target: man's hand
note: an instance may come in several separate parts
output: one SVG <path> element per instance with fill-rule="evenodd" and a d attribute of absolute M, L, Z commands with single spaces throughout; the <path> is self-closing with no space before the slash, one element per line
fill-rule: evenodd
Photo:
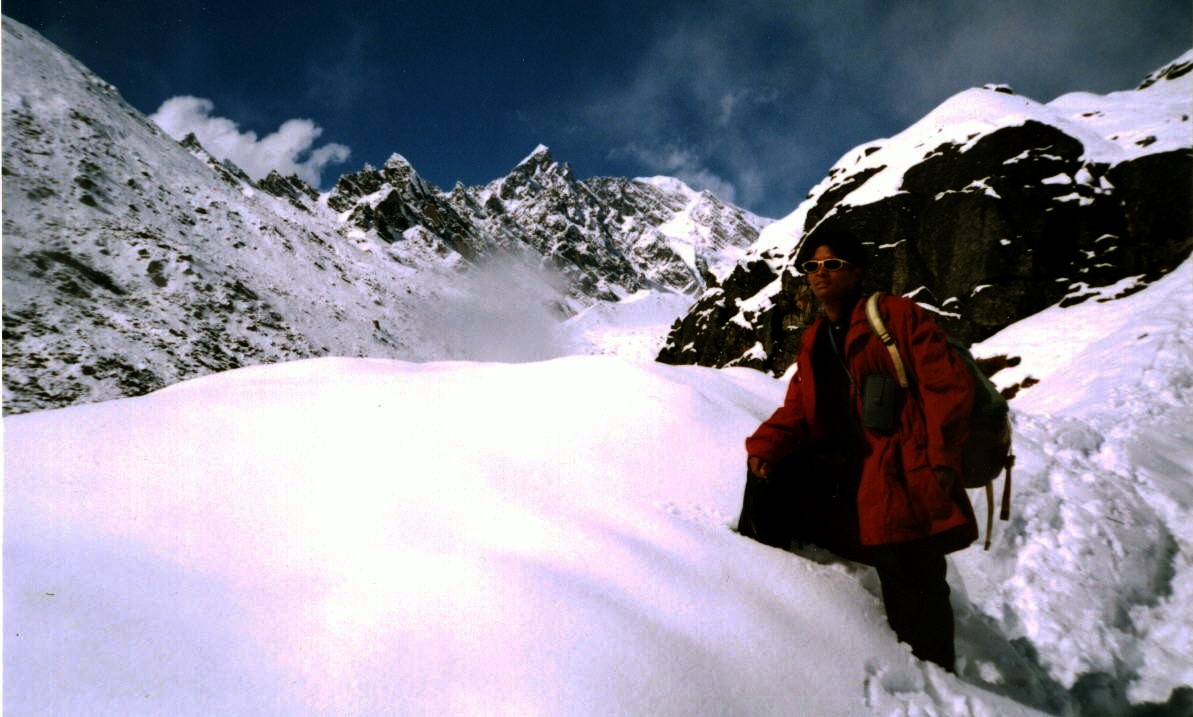
<path fill-rule="evenodd" d="M 770 470 L 770 466 L 768 462 L 756 456 L 749 456 L 747 462 L 748 470 L 754 475 L 760 478 L 764 479 L 768 478 Z"/>

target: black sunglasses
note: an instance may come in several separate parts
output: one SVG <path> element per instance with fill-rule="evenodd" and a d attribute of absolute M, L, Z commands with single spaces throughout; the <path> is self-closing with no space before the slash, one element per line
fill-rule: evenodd
<path fill-rule="evenodd" d="M 822 266 L 830 272 L 835 272 L 847 265 L 852 266 L 851 262 L 837 258 L 830 258 L 823 260 L 809 260 L 804 262 L 800 265 L 800 269 L 806 274 L 811 274 L 819 270 Z"/>

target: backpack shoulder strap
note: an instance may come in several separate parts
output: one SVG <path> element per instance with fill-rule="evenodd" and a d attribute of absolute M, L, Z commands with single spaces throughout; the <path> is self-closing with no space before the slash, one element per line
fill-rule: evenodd
<path fill-rule="evenodd" d="M 900 386 L 906 389 L 909 385 L 905 368 L 896 344 L 893 338 L 887 329 L 879 311 L 879 302 L 882 292 L 876 292 L 868 298 L 866 305 L 866 312 L 868 320 L 873 330 L 889 352 L 895 367 L 897 378 Z"/>

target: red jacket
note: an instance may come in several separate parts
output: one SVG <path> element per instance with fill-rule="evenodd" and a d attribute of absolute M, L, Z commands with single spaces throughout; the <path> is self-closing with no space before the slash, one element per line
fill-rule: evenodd
<path fill-rule="evenodd" d="M 863 464 L 857 500 L 861 544 L 876 545 L 939 536 L 945 552 L 962 548 L 977 539 L 978 531 L 971 504 L 959 484 L 950 493 L 941 488 L 932 468 L 949 468 L 960 476 L 962 447 L 967 435 L 974 390 L 971 375 L 947 344 L 945 334 L 923 309 L 906 298 L 888 296 L 881 301 L 881 312 L 903 360 L 910 384 L 893 434 L 882 434 L 863 428 Z M 804 332 L 797 363 L 797 371 L 789 385 L 783 405 L 746 440 L 747 453 L 774 464 L 808 441 L 832 439 L 824 412 L 818 413 L 812 356 L 814 344 L 824 321 L 821 317 Z M 842 348 L 848 370 L 859 388 L 869 374 L 896 375 L 891 355 L 869 326 L 863 299 L 854 308 Z M 861 414 L 861 388 L 851 391 L 856 416 Z"/>

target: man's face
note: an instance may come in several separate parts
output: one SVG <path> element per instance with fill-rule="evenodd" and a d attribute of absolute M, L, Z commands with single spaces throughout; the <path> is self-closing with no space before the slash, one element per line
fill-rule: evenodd
<path fill-rule="evenodd" d="M 830 271 L 822 265 L 807 275 L 813 293 L 822 300 L 835 300 L 848 298 L 857 292 L 862 276 L 862 270 L 851 264 L 846 264 L 836 271 Z M 826 245 L 818 246 L 811 258 L 815 261 L 838 258 L 830 247 Z"/>

